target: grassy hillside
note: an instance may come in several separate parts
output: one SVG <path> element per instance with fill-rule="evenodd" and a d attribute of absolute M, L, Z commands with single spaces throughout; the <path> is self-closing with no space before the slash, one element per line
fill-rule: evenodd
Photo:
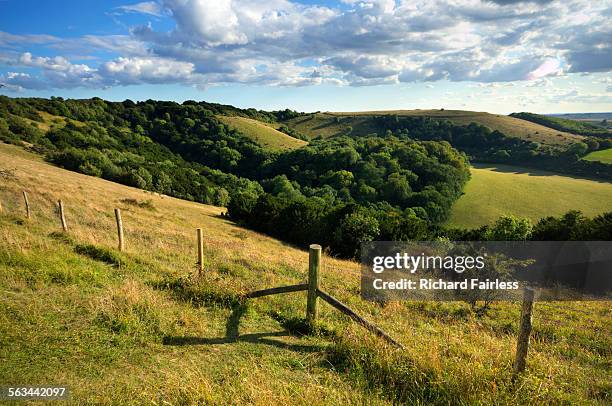
<path fill-rule="evenodd" d="M 534 221 L 547 216 L 558 216 L 572 209 L 579 209 L 586 215 L 596 215 L 608 210 L 612 201 L 612 184 L 598 181 L 568 177 L 548 172 L 501 165 L 479 165 L 471 169 L 472 177 L 465 189 L 465 194 L 454 204 L 449 224 L 457 226 L 474 227 L 489 224 L 500 216 L 506 214 L 511 214 L 532 219 Z"/>
<path fill-rule="evenodd" d="M 235 116 L 217 116 L 217 118 L 227 125 L 239 131 L 259 144 L 272 150 L 280 150 L 295 149 L 307 144 L 307 142 L 290 136 L 274 128 L 273 124 L 266 123 L 250 118 Z"/>
<path fill-rule="evenodd" d="M 547 116 L 524 112 L 520 113 L 513 113 L 511 116 L 546 126 L 556 130 L 569 132 L 575 134 L 598 136 L 611 136 L 612 132 L 602 127 L 591 124 L 587 122 L 564 118 L 551 116 Z"/>
<path fill-rule="evenodd" d="M 54 115 L 48 113 L 43 111 L 39 111 L 37 112 L 41 119 L 40 121 L 36 121 L 25 117 L 20 117 L 23 119 L 45 133 L 49 131 L 53 127 L 61 128 L 65 126 L 68 120 L 66 117 Z M 85 124 L 76 120 L 70 120 L 74 125 L 78 126 L 82 126 Z"/>
<path fill-rule="evenodd" d="M 612 164 L 612 149 L 608 149 L 604 150 L 596 151 L 590 153 L 583 158 L 583 159 L 591 161 L 597 161 L 609 164 Z"/>
<path fill-rule="evenodd" d="M 537 303 L 534 313 L 534 338 L 526 374 L 513 384 L 510 379 L 520 307 L 515 304 L 496 304 L 488 315 L 479 318 L 463 303 L 366 303 L 359 298 L 359 265 L 323 256 L 322 286 L 389 332 L 406 346 L 406 350 L 394 350 L 322 303 L 318 335 L 303 335 L 304 295 L 300 293 L 256 299 L 238 307 L 239 294 L 254 289 L 306 281 L 307 253 L 237 226 L 218 215 L 222 209 L 161 196 L 53 167 L 17 147 L 0 144 L 0 168 L 15 168 L 14 177 L 0 180 L 0 240 L 0 383 L 51 383 L 69 385 L 73 403 L 236 404 L 448 404 L 457 403 L 510 404 L 556 403 L 605 404 L 610 400 L 609 370 L 612 329 L 608 303 Z M 196 227 L 205 229 L 205 276 L 194 278 Z M 114 207 L 122 208 L 127 248 L 123 254 L 115 250 Z M 62 198 L 67 208 L 68 235 L 61 234 L 54 202 Z M 21 191 L 28 190 L 34 216 L 24 219 Z"/>
<path fill-rule="evenodd" d="M 395 111 L 348 112 L 328 113 L 317 113 L 312 115 L 296 117 L 288 121 L 288 125 L 300 132 L 313 137 L 318 136 L 327 137 L 340 134 L 346 134 L 350 127 L 354 135 L 363 135 L 379 131 L 368 118 L 378 115 L 418 116 L 447 120 L 464 126 L 473 122 L 486 126 L 492 130 L 497 130 L 507 135 L 545 144 L 552 145 L 564 145 L 580 140 L 581 136 L 559 131 L 531 122 L 508 116 L 479 112 L 452 110 L 399 110 Z"/>

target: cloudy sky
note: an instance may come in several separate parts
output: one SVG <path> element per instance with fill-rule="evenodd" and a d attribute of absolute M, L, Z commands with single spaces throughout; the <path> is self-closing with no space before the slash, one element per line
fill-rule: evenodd
<path fill-rule="evenodd" d="M 112 100 L 136 99 L 203 100 L 268 109 L 288 107 L 304 111 L 328 110 L 343 111 L 383 109 L 450 108 L 498 112 L 529 111 L 547 113 L 612 111 L 612 0 L 534 0 L 528 1 L 506 0 L 411 0 L 164 0 L 140 2 L 112 1 L 54 1 L 0 0 L 0 93 L 12 96 L 100 97 Z"/>

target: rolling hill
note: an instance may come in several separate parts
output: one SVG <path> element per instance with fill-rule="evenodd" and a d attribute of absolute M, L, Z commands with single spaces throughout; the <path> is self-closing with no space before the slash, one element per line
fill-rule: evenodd
<path fill-rule="evenodd" d="M 492 166 L 483 164 L 474 166 L 471 170 L 472 178 L 465 187 L 464 194 L 455 203 L 451 212 L 450 225 L 464 227 L 476 227 L 490 223 L 503 215 L 509 214 L 529 218 L 533 221 L 549 216 L 559 216 L 572 209 L 579 209 L 586 215 L 592 216 L 609 210 L 612 199 L 612 184 L 593 180 L 568 177 L 553 173 L 517 167 L 501 165 Z"/>
<path fill-rule="evenodd" d="M 606 137 L 612 136 L 612 131 L 600 126 L 592 124 L 586 121 L 582 121 L 552 116 L 548 116 L 522 112 L 520 113 L 514 113 L 510 116 L 536 123 L 560 131 L 564 131 L 587 136 Z"/>
<path fill-rule="evenodd" d="M 370 119 L 375 116 L 388 115 L 427 117 L 443 120 L 448 120 L 459 125 L 467 125 L 473 122 L 477 123 L 510 136 L 550 145 L 564 145 L 581 140 L 582 136 L 556 130 L 524 120 L 508 116 L 480 112 L 453 110 L 399 110 L 395 111 L 382 111 L 360 112 L 314 113 L 310 115 L 297 117 L 287 121 L 287 125 L 294 128 L 298 131 L 313 137 L 319 136 L 326 137 L 349 133 L 356 135 L 364 135 L 380 131 Z"/>
<path fill-rule="evenodd" d="M 405 350 L 393 350 L 342 315 L 321 303 L 317 334 L 303 334 L 305 295 L 298 293 L 255 299 L 239 306 L 240 294 L 255 289 L 302 282 L 306 279 L 307 252 L 235 225 L 219 215 L 223 209 L 155 194 L 55 167 L 15 146 L 0 144 L 0 169 L 15 169 L 0 180 L 0 292 L 0 382 L 44 382 L 70 386 L 70 402 L 81 404 L 160 403 L 175 404 L 447 404 L 460 403 L 513 404 L 552 403 L 605 404 L 609 393 L 609 352 L 612 328 L 608 302 L 538 303 L 534 311 L 534 342 L 530 349 L 527 373 L 513 384 L 511 375 L 520 305 L 498 302 L 486 315 L 477 317 L 466 303 L 370 303 L 359 298 L 359 265 L 323 255 L 321 285 L 407 346 Z M 195 227 L 204 229 L 205 271 L 202 277 L 195 277 Z M 122 208 L 127 251 L 117 252 L 113 208 Z M 61 233 L 55 206 L 61 198 L 67 208 L 68 233 Z M 28 190 L 33 218 L 24 219 L 22 190 Z"/>
<path fill-rule="evenodd" d="M 282 132 L 277 130 L 273 124 L 267 123 L 246 117 L 234 116 L 216 116 L 220 121 L 242 133 L 263 147 L 266 147 L 272 150 L 285 150 L 298 148 L 307 144 L 307 142 L 290 136 Z"/>

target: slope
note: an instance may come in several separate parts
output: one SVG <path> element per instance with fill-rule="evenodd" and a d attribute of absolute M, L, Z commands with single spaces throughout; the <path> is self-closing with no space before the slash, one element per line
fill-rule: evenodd
<path fill-rule="evenodd" d="M 53 167 L 19 148 L 0 144 L 0 168 L 16 170 L 0 180 L 0 241 L 0 372 L 1 383 L 51 382 L 70 386 L 73 403 L 276 404 L 496 403 L 501 404 L 560 403 L 604 403 L 608 392 L 611 326 L 608 303 L 542 303 L 535 307 L 534 334 L 538 337 L 530 351 L 528 374 L 516 386 L 510 379 L 520 307 L 512 304 L 496 304 L 489 315 L 476 319 L 466 303 L 371 303 L 360 300 L 358 264 L 323 256 L 322 285 L 334 295 L 383 328 L 407 346 L 403 351 L 393 350 L 327 306 L 321 304 L 318 334 L 306 336 L 301 328 L 306 299 L 299 293 L 257 299 L 236 307 L 240 292 L 305 281 L 308 256 L 306 252 L 238 226 L 218 215 L 222 209 L 162 196 Z M 205 239 L 205 274 L 194 278 L 194 228 L 203 227 Z M 125 253 L 117 252 L 113 208 L 122 208 L 127 245 Z M 62 198 L 67 208 L 68 234 L 60 234 L 55 203 Z M 21 191 L 28 190 L 33 218 L 24 219 Z"/>
<path fill-rule="evenodd" d="M 612 199 L 612 184 L 593 180 L 568 177 L 553 173 L 517 167 L 501 165 L 492 166 L 483 164 L 474 166 L 471 171 L 472 177 L 466 186 L 464 193 L 454 204 L 449 222 L 450 225 L 465 227 L 476 227 L 491 223 L 502 215 L 510 214 L 522 217 L 527 217 L 534 221 L 544 217 L 561 215 L 569 210 L 576 209 L 581 210 L 585 215 L 592 216 L 609 210 Z"/>
<path fill-rule="evenodd" d="M 602 162 L 603 163 L 612 164 L 612 148 L 609 148 L 604 150 L 594 151 L 588 154 L 584 157 L 582 158 L 585 160 Z"/>
<path fill-rule="evenodd" d="M 230 127 L 235 129 L 253 140 L 263 147 L 266 147 L 272 150 L 280 150 L 295 149 L 307 144 L 307 142 L 290 136 L 278 130 L 271 124 L 249 118 L 237 116 L 217 116 L 218 119 Z"/>
<path fill-rule="evenodd" d="M 523 112 L 519 113 L 512 113 L 511 116 L 545 126 L 559 131 L 563 131 L 588 136 L 608 137 L 612 136 L 612 132 L 605 128 L 591 124 L 587 122 L 558 117 L 541 115 L 532 113 Z"/>
<path fill-rule="evenodd" d="M 381 115 L 420 116 L 443 120 L 448 120 L 459 125 L 467 125 L 473 122 L 483 125 L 493 130 L 497 130 L 510 136 L 550 145 L 565 145 L 582 139 L 581 136 L 559 131 L 534 123 L 509 116 L 492 114 L 484 112 L 480 112 L 453 110 L 399 110 L 395 111 L 344 112 L 330 113 L 317 113 L 307 116 L 300 116 L 287 121 L 287 125 L 294 128 L 298 131 L 313 137 L 318 136 L 327 137 L 335 135 L 350 133 L 356 135 L 363 135 L 380 131 L 370 118 Z"/>

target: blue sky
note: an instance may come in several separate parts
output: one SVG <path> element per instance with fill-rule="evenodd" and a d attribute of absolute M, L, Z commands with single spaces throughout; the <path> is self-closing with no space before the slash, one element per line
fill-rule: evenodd
<path fill-rule="evenodd" d="M 57 96 L 83 98 L 96 96 L 111 100 L 133 99 L 201 100 L 266 109 L 292 108 L 302 111 L 341 111 L 430 108 L 462 109 L 505 113 L 524 111 L 547 113 L 612 111 L 612 1 L 558 0 L 452 0 L 345 0 L 341 1 L 235 0 L 69 1 L 0 0 L 0 93 L 12 96 Z"/>

